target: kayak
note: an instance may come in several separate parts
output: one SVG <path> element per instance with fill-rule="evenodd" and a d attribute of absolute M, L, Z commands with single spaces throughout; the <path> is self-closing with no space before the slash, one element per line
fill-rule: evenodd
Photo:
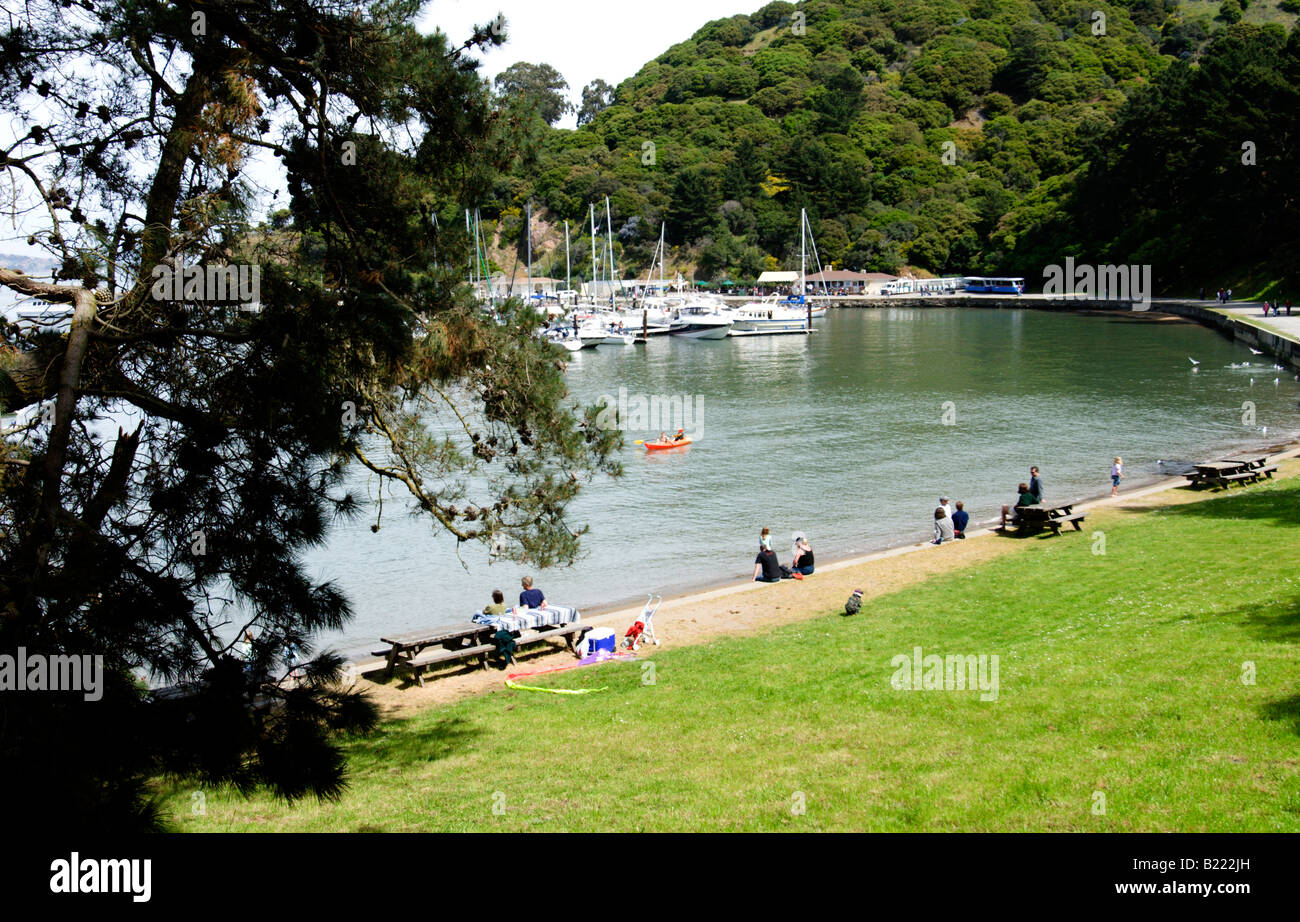
<path fill-rule="evenodd" d="M 685 438 L 681 440 L 665 442 L 655 441 L 647 441 L 643 444 L 648 451 L 662 450 L 666 450 L 688 446 L 693 442 L 690 438 Z"/>

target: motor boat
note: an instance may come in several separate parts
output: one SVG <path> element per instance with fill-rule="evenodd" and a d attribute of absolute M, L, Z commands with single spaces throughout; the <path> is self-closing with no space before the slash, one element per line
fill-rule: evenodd
<path fill-rule="evenodd" d="M 806 307 L 795 303 L 773 299 L 750 303 L 728 311 L 734 322 L 728 335 L 735 336 L 786 334 L 805 334 L 809 332 L 809 315 Z"/>
<path fill-rule="evenodd" d="M 670 335 L 681 336 L 694 339 L 725 339 L 733 325 L 733 318 L 713 304 L 693 301 L 684 305 L 677 310 L 674 322 L 669 329 Z"/>

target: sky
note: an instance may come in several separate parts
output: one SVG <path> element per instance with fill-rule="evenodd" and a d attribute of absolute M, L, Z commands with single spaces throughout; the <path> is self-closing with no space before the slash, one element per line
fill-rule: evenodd
<path fill-rule="evenodd" d="M 564 76 L 570 86 L 570 101 L 580 103 L 582 87 L 599 77 L 613 86 L 634 74 L 642 65 L 693 34 L 707 22 L 739 13 L 751 14 L 763 6 L 767 0 L 655 0 L 648 3 L 631 0 L 432 0 L 420 20 L 421 32 L 439 28 L 457 45 L 466 38 L 473 25 L 492 21 L 499 13 L 504 14 L 509 42 L 484 54 L 481 73 L 490 78 L 518 61 L 550 64 Z M 558 127 L 574 127 L 575 115 L 571 112 Z"/>

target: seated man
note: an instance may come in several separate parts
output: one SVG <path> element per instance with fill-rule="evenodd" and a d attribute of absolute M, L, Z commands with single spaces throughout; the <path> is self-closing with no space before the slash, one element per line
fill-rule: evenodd
<path fill-rule="evenodd" d="M 529 575 L 522 578 L 523 591 L 519 597 L 519 604 L 521 608 L 532 609 L 546 609 L 546 603 L 544 595 L 540 589 L 533 588 L 533 580 Z"/>
<path fill-rule="evenodd" d="M 484 607 L 483 614 L 488 615 L 500 615 L 506 613 L 506 607 L 504 604 L 504 596 L 502 591 L 498 589 L 492 591 L 492 603 Z"/>
<path fill-rule="evenodd" d="M 672 441 L 676 442 L 685 440 L 684 429 L 679 428 L 674 436 Z"/>
<path fill-rule="evenodd" d="M 954 538 L 959 539 L 965 539 L 964 533 L 967 527 L 969 519 L 969 515 L 964 509 L 964 505 L 962 501 L 957 501 L 956 505 L 956 509 L 952 514 L 952 520 L 954 532 Z"/>
<path fill-rule="evenodd" d="M 756 557 L 753 580 L 764 582 L 778 582 L 783 579 L 784 575 L 774 552 L 769 547 L 763 546 Z"/>
<path fill-rule="evenodd" d="M 1015 508 L 1037 504 L 1038 498 L 1030 490 L 1029 486 L 1023 482 L 1018 485 L 1019 498 L 1015 504 Z M 1004 528 L 1007 524 L 1008 516 L 1012 508 L 1004 504 L 1002 508 L 1001 524 Z M 1012 519 L 1014 524 L 1015 518 Z"/>

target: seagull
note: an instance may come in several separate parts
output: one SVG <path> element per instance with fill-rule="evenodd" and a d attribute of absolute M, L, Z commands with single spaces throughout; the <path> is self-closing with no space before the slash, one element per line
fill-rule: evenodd
<path fill-rule="evenodd" d="M 1250 347 L 1249 351 L 1255 355 L 1260 355 L 1264 353 L 1260 350 L 1255 349 Z"/>
<path fill-rule="evenodd" d="M 1189 361 L 1193 366 L 1200 365 L 1199 361 L 1190 357 L 1188 357 Z"/>

